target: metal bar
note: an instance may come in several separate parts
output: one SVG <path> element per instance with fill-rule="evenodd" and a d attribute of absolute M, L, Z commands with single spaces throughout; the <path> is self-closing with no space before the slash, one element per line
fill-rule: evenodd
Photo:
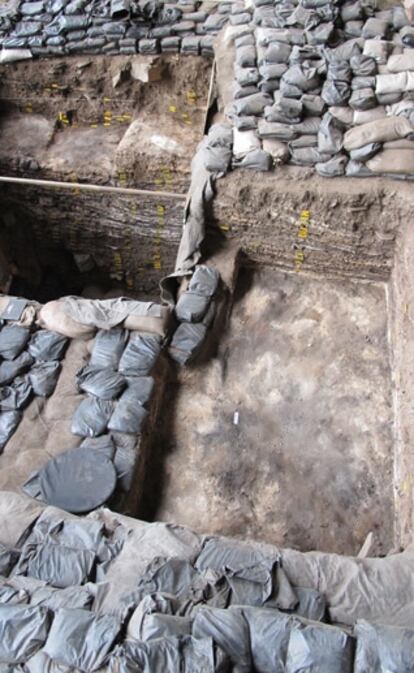
<path fill-rule="evenodd" d="M 97 185 L 85 183 L 71 182 L 64 182 L 26 178 L 10 177 L 0 176 L 0 183 L 5 183 L 18 184 L 32 186 L 48 187 L 60 189 L 74 189 L 92 192 L 123 194 L 134 196 L 158 197 L 180 201 L 185 201 L 188 195 L 184 194 L 179 194 L 171 192 L 157 191 L 129 188 L 111 186 Z"/>

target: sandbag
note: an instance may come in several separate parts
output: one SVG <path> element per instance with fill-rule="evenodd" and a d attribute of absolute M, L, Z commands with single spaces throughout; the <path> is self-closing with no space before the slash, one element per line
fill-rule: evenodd
<path fill-rule="evenodd" d="M 358 54 L 351 57 L 350 61 L 350 65 L 352 69 L 354 76 L 375 76 L 377 73 L 377 69 L 378 67 L 375 58 L 362 54 Z"/>
<path fill-rule="evenodd" d="M 294 127 L 290 127 L 289 125 L 285 124 L 269 122 L 263 119 L 260 119 L 258 125 L 258 133 L 259 137 L 264 138 L 275 138 L 279 140 L 286 141 L 292 140 L 298 136 L 299 134 L 298 130 Z"/>
<path fill-rule="evenodd" d="M 326 107 L 326 104 L 320 96 L 312 94 L 304 94 L 301 99 L 304 111 L 311 115 L 322 115 Z"/>
<path fill-rule="evenodd" d="M 302 92 L 308 92 L 316 88 L 319 83 L 319 77 L 316 68 L 308 66 L 304 64 L 296 64 L 291 66 L 282 77 L 282 80 L 288 84 L 298 87 Z"/>
<path fill-rule="evenodd" d="M 377 99 L 375 94 L 372 88 L 363 88 L 361 89 L 354 90 L 348 102 L 349 106 L 354 110 L 365 110 L 372 109 L 377 107 Z"/>
<path fill-rule="evenodd" d="M 354 673 L 381 673 L 386 671 L 398 673 L 411 673 L 413 669 L 414 629 L 378 624 L 371 624 L 362 620 L 357 622 L 354 630 L 354 634 L 357 640 L 354 669 Z"/>
<path fill-rule="evenodd" d="M 16 377 L 11 385 L 0 388 L 0 412 L 21 410 L 26 407 L 30 400 L 32 395 L 32 387 L 28 378 L 29 377 Z"/>
<path fill-rule="evenodd" d="M 350 160 L 346 167 L 346 177 L 371 177 L 375 174 L 368 169 L 366 165 L 362 162 Z"/>
<path fill-rule="evenodd" d="M 387 70 L 391 73 L 402 73 L 408 71 L 414 71 L 414 50 L 407 50 L 402 54 L 394 54 L 390 56 L 387 62 Z"/>
<path fill-rule="evenodd" d="M 97 615 L 88 611 L 77 609 L 60 609 L 55 615 L 44 649 L 45 653 L 56 662 L 87 672 L 96 670 L 102 666 L 111 650 L 120 630 L 121 625 L 117 618 L 111 615 Z"/>
<path fill-rule="evenodd" d="M 401 174 L 414 175 L 414 151 L 405 149 L 385 149 L 377 154 L 367 162 L 367 167 L 374 173 Z"/>
<path fill-rule="evenodd" d="M 115 450 L 115 446 L 113 438 L 109 435 L 100 435 L 102 436 L 91 438 L 87 438 L 82 441 L 80 448 L 92 449 L 101 453 L 111 460 L 114 456 Z"/>
<path fill-rule="evenodd" d="M 128 335 L 123 329 L 117 328 L 109 330 L 101 330 L 97 333 L 91 355 L 90 366 L 101 369 L 109 368 L 115 370 L 118 368 L 120 360 L 128 339 Z"/>
<path fill-rule="evenodd" d="M 401 73 L 387 74 L 381 74 L 377 75 L 376 80 L 376 88 L 375 90 L 376 94 L 381 94 L 402 93 L 406 90 L 407 82 L 407 72 L 399 72 Z"/>
<path fill-rule="evenodd" d="M 218 272 L 212 267 L 204 265 L 198 265 L 190 279 L 188 290 L 199 295 L 211 298 L 215 293 L 218 287 L 220 277 Z"/>
<path fill-rule="evenodd" d="M 5 411 L 0 413 L 0 449 L 4 449 L 3 448 L 16 429 L 22 417 L 21 412 L 17 411 Z"/>
<path fill-rule="evenodd" d="M 264 151 L 271 155 L 272 158 L 275 165 L 281 164 L 287 162 L 289 158 L 289 152 L 288 145 L 280 141 L 273 138 L 264 138 L 262 145 Z"/>
<path fill-rule="evenodd" d="M 250 131 L 240 131 L 237 129 L 233 129 L 233 156 L 237 159 L 243 158 L 247 153 L 255 149 L 260 149 L 261 145 L 260 140 L 254 132 Z"/>
<path fill-rule="evenodd" d="M 355 161 L 360 161 L 364 162 L 370 159 L 374 156 L 380 151 L 382 147 L 382 143 L 370 143 L 354 150 L 351 150 L 350 155 L 351 159 Z"/>
<path fill-rule="evenodd" d="M 181 365 L 189 364 L 199 353 L 206 338 L 207 330 L 206 326 L 201 323 L 191 324 L 193 323 L 181 323 L 173 336 L 169 350 L 170 356 Z"/>
<path fill-rule="evenodd" d="M 79 390 L 104 400 L 113 400 L 119 397 L 126 385 L 125 378 L 120 374 L 108 368 L 104 369 L 100 369 L 91 365 L 87 365 L 80 370 L 76 376 L 76 382 Z"/>
<path fill-rule="evenodd" d="M 15 325 L 5 325 L 0 331 L 0 356 L 5 359 L 12 360 L 18 357 L 25 347 L 29 339 L 30 332 L 27 328 Z"/>
<path fill-rule="evenodd" d="M 291 52 L 291 46 L 285 43 L 279 42 L 272 42 L 266 49 L 264 53 L 263 63 L 271 64 L 272 63 L 278 64 L 279 63 L 288 63 Z"/>
<path fill-rule="evenodd" d="M 80 403 L 72 419 L 71 428 L 71 433 L 84 437 L 95 437 L 104 433 L 113 410 L 113 403 L 109 400 L 103 400 L 93 397 L 88 397 Z"/>
<path fill-rule="evenodd" d="M 60 374 L 61 366 L 59 362 L 53 361 L 55 362 L 40 362 L 31 367 L 31 369 L 28 375 L 34 394 L 41 397 L 49 397 L 53 392 L 56 386 Z"/>
<path fill-rule="evenodd" d="M 68 338 L 57 333 L 47 330 L 38 330 L 32 337 L 28 345 L 28 351 L 36 361 L 41 361 L 45 362 L 58 361 L 62 359 L 68 344 Z"/>
<path fill-rule="evenodd" d="M 24 546 L 20 560 L 15 572 L 17 576 L 22 575 L 45 582 L 56 588 L 65 588 L 80 585 L 86 583 L 91 575 L 95 564 L 96 556 L 94 552 L 86 549 L 76 549 L 66 546 L 48 542 L 37 544 L 28 544 Z"/>
<path fill-rule="evenodd" d="M 262 47 L 265 47 L 274 42 L 280 43 L 284 43 L 289 44 L 291 40 L 290 30 L 282 28 L 274 28 L 260 27 L 255 30 L 257 44 Z"/>
<path fill-rule="evenodd" d="M 353 673 L 353 656 L 354 642 L 352 637 L 335 627 L 313 624 L 308 624 L 292 630 L 289 641 L 287 653 L 285 673 L 302 673 L 307 670 L 311 673 Z"/>
<path fill-rule="evenodd" d="M 355 76 L 352 81 L 351 86 L 353 90 L 370 88 L 375 89 L 376 80 L 375 76 Z"/>
<path fill-rule="evenodd" d="M 318 163 L 315 164 L 315 168 L 318 174 L 324 177 L 336 177 L 344 175 L 346 167 L 348 160 L 346 156 L 341 153 L 339 156 L 333 157 L 327 161 Z"/>
<path fill-rule="evenodd" d="M 119 371 L 127 376 L 147 376 L 155 364 L 161 351 L 161 340 L 159 336 L 155 335 L 144 335 L 136 334 L 131 336 L 127 346 L 124 351 L 119 363 Z"/>
<path fill-rule="evenodd" d="M 276 80 L 280 80 L 281 78 L 288 69 L 288 64 L 262 64 L 259 68 L 259 73 L 263 80 L 267 81 Z"/>
<path fill-rule="evenodd" d="M 14 378 L 27 371 L 33 363 L 33 358 L 28 352 L 24 351 L 14 360 L 4 360 L 0 365 L 0 385 L 5 385 L 11 382 Z"/>
<path fill-rule="evenodd" d="M 128 388 L 121 396 L 109 421 L 108 428 L 113 431 L 135 434 L 141 434 L 148 413 L 141 403 L 143 388 L 146 389 L 148 385 L 152 392 L 153 380 L 151 377 L 138 377 L 135 383 L 131 378 L 128 382 Z M 148 399 L 151 393 L 150 391 Z"/>
<path fill-rule="evenodd" d="M 258 149 L 250 152 L 242 159 L 238 162 L 234 162 L 238 167 L 252 170 L 261 171 L 267 171 L 271 170 L 272 164 L 272 156 L 262 149 Z"/>
<path fill-rule="evenodd" d="M 171 311 L 169 307 L 161 306 L 159 308 L 160 317 L 130 314 L 125 320 L 123 324 L 124 328 L 128 330 L 157 334 L 163 337 L 168 333 L 171 320 Z"/>
<path fill-rule="evenodd" d="M 377 64 L 384 64 L 387 62 L 389 54 L 390 54 L 393 48 L 393 43 L 382 40 L 370 39 L 365 41 L 363 51 L 363 55 L 374 59 Z"/>
<path fill-rule="evenodd" d="M 82 324 L 72 319 L 64 310 L 64 304 L 62 300 L 57 300 L 46 303 L 40 310 L 38 320 L 39 325 L 53 332 L 61 334 L 70 338 L 78 338 L 89 339 L 95 334 L 96 328 L 92 326 Z"/>
<path fill-rule="evenodd" d="M 38 651 L 43 646 L 46 641 L 51 621 L 52 615 L 47 609 L 40 607 L 30 607 L 23 605 L 0 605 L 0 661 L 6 663 L 13 664 L 24 663 Z"/>
<path fill-rule="evenodd" d="M 233 104 L 233 108 L 236 115 L 240 115 L 247 116 L 253 115 L 253 116 L 262 114 L 266 106 L 272 103 L 271 97 L 267 95 L 262 93 L 258 93 L 251 96 L 247 96 L 234 102 Z"/>
<path fill-rule="evenodd" d="M 256 64 L 256 50 L 254 46 L 245 45 L 236 49 L 236 63 L 238 66 L 243 68 L 248 67 L 254 67 Z"/>
<path fill-rule="evenodd" d="M 414 129 L 405 117 L 388 117 L 376 121 L 365 124 L 347 131 L 344 137 L 344 146 L 347 151 L 353 150 L 373 142 L 385 142 L 409 136 L 414 130 Z"/>
<path fill-rule="evenodd" d="M 378 106 L 369 110 L 355 110 L 353 114 L 353 124 L 358 126 L 367 123 L 376 121 L 380 119 L 384 119 L 387 115 L 386 114 L 386 110 L 384 106 Z"/>
<path fill-rule="evenodd" d="M 242 608 L 241 611 L 247 622 L 249 629 L 251 645 L 251 653 L 254 669 L 258 673 L 285 673 L 286 659 L 291 631 L 300 624 L 299 620 L 273 609 L 247 608 Z"/>
<path fill-rule="evenodd" d="M 372 39 L 380 38 L 381 39 L 386 37 L 388 32 L 388 22 L 374 17 L 372 17 L 367 19 L 364 25 L 362 33 L 362 37 L 367 40 Z"/>
<path fill-rule="evenodd" d="M 291 151 L 291 163 L 296 165 L 303 166 L 313 166 L 318 163 L 323 163 L 327 161 L 331 158 L 331 154 L 319 152 L 318 148 L 310 147 L 307 148 L 303 148 L 295 149 Z"/>
<path fill-rule="evenodd" d="M 347 106 L 333 106 L 328 109 L 331 115 L 345 126 L 352 126 L 353 122 L 353 117 L 354 115 L 352 110 Z"/>
<path fill-rule="evenodd" d="M 208 309 L 210 299 L 208 297 L 204 297 L 198 294 L 186 291 L 179 298 L 175 310 L 177 318 L 180 322 L 199 322 L 203 319 Z"/>
<path fill-rule="evenodd" d="M 260 76 L 258 69 L 255 67 L 246 68 L 242 68 L 235 66 L 234 72 L 236 81 L 242 86 L 248 86 L 255 85 L 259 82 Z"/>
<path fill-rule="evenodd" d="M 329 62 L 327 73 L 327 79 L 335 81 L 344 81 L 350 83 L 352 79 L 352 73 L 351 68 L 348 62 L 349 61 L 336 60 Z"/>
<path fill-rule="evenodd" d="M 351 93 L 350 85 L 346 82 L 335 80 L 336 81 L 326 80 L 322 88 L 321 96 L 327 105 L 332 106 L 340 106 L 345 104 L 349 100 Z"/>
<path fill-rule="evenodd" d="M 250 647 L 249 628 L 246 620 L 243 614 L 240 610 L 230 609 L 220 609 L 206 608 L 202 607 L 197 612 L 194 619 L 192 633 L 195 638 L 201 638 L 210 637 L 229 657 L 235 668 L 238 673 L 250 673 L 252 666 Z"/>
<path fill-rule="evenodd" d="M 342 149 L 344 136 L 342 124 L 339 123 L 328 111 L 322 119 L 318 134 L 318 151 L 322 153 L 337 154 Z"/>

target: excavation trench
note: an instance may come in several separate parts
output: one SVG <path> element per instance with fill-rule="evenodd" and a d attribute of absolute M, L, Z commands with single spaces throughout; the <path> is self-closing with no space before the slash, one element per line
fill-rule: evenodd
<path fill-rule="evenodd" d="M 180 368 L 166 360 L 158 375 L 163 382 L 147 453 L 145 473 L 137 471 L 133 488 L 142 492 L 139 506 L 131 499 L 129 513 L 188 525 L 197 530 L 259 539 L 283 546 L 356 554 L 370 531 L 374 533 L 373 554 L 383 554 L 410 541 L 413 495 L 412 422 L 409 410 L 414 391 L 411 371 L 414 358 L 410 294 L 414 280 L 410 261 L 412 197 L 404 184 L 385 181 L 323 180 L 302 172 L 280 170 L 280 179 L 237 171 L 218 182 L 216 199 L 209 217 L 205 252 L 210 256 L 230 240 L 238 241 L 244 253 L 228 325 L 223 324 L 212 356 L 189 368 Z M 158 280 L 173 270 L 182 230 L 184 198 L 189 185 L 190 159 L 203 132 L 209 73 L 202 59 L 190 58 L 183 73 L 170 58 L 164 65 L 172 74 L 165 92 L 162 79 L 144 86 L 125 79 L 122 99 L 135 100 L 134 85 L 144 99 L 141 112 L 132 106 L 127 114 L 105 78 L 105 58 L 86 65 L 73 59 L 47 73 L 48 86 L 69 87 L 70 79 L 91 71 L 86 84 L 98 81 L 100 98 L 112 99 L 112 115 L 132 114 L 135 119 L 104 124 L 106 105 L 102 102 L 99 119 L 92 119 L 89 102 L 83 99 L 71 117 L 68 99 L 64 112 L 70 124 L 55 125 L 68 91 L 55 90 L 44 110 L 35 101 L 45 81 L 34 82 L 37 71 L 30 71 L 32 92 L 24 90 L 19 66 L 8 72 L 2 83 L 3 112 L 0 135 L 9 141 L 3 146 L 0 164 L 4 175 L 139 188 L 153 192 L 142 196 L 119 193 L 90 193 L 79 188 L 56 189 L 43 185 L 0 184 L 2 211 L 1 250 L 14 271 L 10 293 L 45 302 L 71 293 L 93 298 L 123 295 L 146 300 L 159 298 Z M 150 139 L 159 134 L 181 148 L 175 153 L 160 149 Z M 161 96 L 167 107 L 162 122 L 152 117 Z M 50 130 L 35 136 L 34 127 Z"/>

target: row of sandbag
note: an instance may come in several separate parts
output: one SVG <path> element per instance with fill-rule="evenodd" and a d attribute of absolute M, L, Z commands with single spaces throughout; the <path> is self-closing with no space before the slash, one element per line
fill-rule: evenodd
<path fill-rule="evenodd" d="M 204 56 L 213 56 L 213 37 L 225 23 L 231 7 L 229 2 L 220 3 L 217 11 L 200 8 L 197 2 L 189 4 L 180 1 L 166 5 L 162 2 L 144 2 L 137 16 L 130 16 L 130 8 L 139 4 L 127 2 L 128 7 L 122 20 L 111 18 L 109 3 L 100 3 L 99 8 L 94 2 L 83 2 L 79 3 L 62 0 L 58 2 L 23 2 L 20 7 L 20 16 L 17 21 L 0 21 L 0 43 L 3 47 L 2 61 L 13 60 L 13 51 L 28 52 L 27 56 L 56 56 L 81 53 L 106 54 L 133 54 L 154 55 L 160 53 L 200 54 Z M 152 12 L 147 11 L 150 4 L 155 5 Z"/>
<path fill-rule="evenodd" d="M 407 175 L 414 173 L 413 160 L 407 151 L 398 158 L 392 149 L 412 149 L 409 145 L 402 147 L 385 147 L 385 152 L 365 170 L 361 170 L 359 157 L 347 154 L 341 139 L 346 129 L 354 123 L 358 124 L 390 114 L 398 114 L 410 118 L 412 111 L 413 84 L 414 51 L 406 48 L 414 44 L 414 33 L 401 6 L 363 19 L 366 8 L 362 3 L 346 3 L 340 10 L 331 3 L 324 3 L 323 7 L 335 12 L 337 19 L 359 22 L 362 36 L 352 39 L 344 32 L 342 44 L 330 49 L 328 37 L 307 45 L 303 29 L 307 19 L 301 28 L 294 26 L 299 13 L 293 7 L 291 21 L 285 27 L 279 16 L 273 21 L 270 15 L 257 27 L 255 19 L 236 35 L 235 41 L 236 53 L 235 71 L 236 77 L 235 100 L 228 113 L 235 126 L 235 139 L 233 151 L 233 165 L 267 171 L 275 164 L 288 162 L 301 166 L 315 166 L 317 171 L 324 176 L 389 173 Z M 280 3 L 268 2 L 262 7 L 277 14 Z M 308 19 L 314 10 L 299 3 Z M 385 40 L 397 28 L 400 32 L 392 42 Z M 394 51 L 389 60 L 389 68 L 385 65 L 389 54 Z"/>
<path fill-rule="evenodd" d="M 23 410 L 29 403 L 33 396 L 49 397 L 54 391 L 61 369 L 60 361 L 63 357 L 69 341 L 65 336 L 46 330 L 38 330 L 31 332 L 30 328 L 14 324 L 4 324 L 0 330 L 0 449 L 2 449 L 15 431 L 21 421 Z"/>

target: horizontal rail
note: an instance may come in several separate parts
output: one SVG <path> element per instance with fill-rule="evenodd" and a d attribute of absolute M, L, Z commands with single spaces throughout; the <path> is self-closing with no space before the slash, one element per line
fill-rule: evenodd
<path fill-rule="evenodd" d="M 110 186 L 73 182 L 65 182 L 46 180 L 42 180 L 27 178 L 10 177 L 0 176 L 0 183 L 19 184 L 21 185 L 47 187 L 61 189 L 80 190 L 92 192 L 122 194 L 133 196 L 157 197 L 186 202 L 187 195 L 170 192 Z"/>

